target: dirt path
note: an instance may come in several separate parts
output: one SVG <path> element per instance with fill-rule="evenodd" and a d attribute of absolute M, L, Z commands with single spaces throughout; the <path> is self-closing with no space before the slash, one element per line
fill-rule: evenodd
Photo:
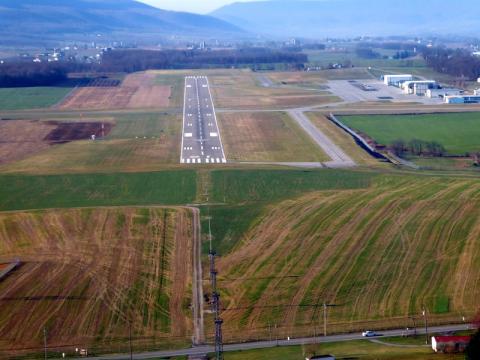
<path fill-rule="evenodd" d="M 205 339 L 203 308 L 203 290 L 202 273 L 201 250 L 201 234 L 200 213 L 198 208 L 191 207 L 190 209 L 193 215 L 193 260 L 193 277 L 192 281 L 193 303 L 193 324 L 194 328 L 193 345 L 200 345 L 204 343 Z"/>
<path fill-rule="evenodd" d="M 322 149 L 331 159 L 331 161 L 325 163 L 325 166 L 334 168 L 347 167 L 353 167 L 357 165 L 346 153 L 335 144 L 309 120 L 307 116 L 301 111 L 294 110 L 288 112 L 292 119 L 294 119 L 299 125 Z"/>

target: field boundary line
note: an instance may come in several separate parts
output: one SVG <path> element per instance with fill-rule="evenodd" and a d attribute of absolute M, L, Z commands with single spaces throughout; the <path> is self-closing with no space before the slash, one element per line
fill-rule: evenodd
<path fill-rule="evenodd" d="M 193 267 L 192 284 L 192 295 L 193 317 L 193 333 L 192 342 L 194 346 L 202 345 L 205 341 L 204 320 L 203 308 L 204 304 L 203 285 L 202 263 L 201 254 L 202 256 L 200 209 L 193 207 L 189 207 L 193 215 L 192 228 L 193 232 L 192 241 L 192 263 Z"/>
<path fill-rule="evenodd" d="M 50 109 L 59 109 L 63 103 L 67 101 L 70 97 L 72 97 L 74 93 L 79 87 L 79 85 L 77 85 L 67 93 L 64 97 L 51 106 L 50 105 Z"/>

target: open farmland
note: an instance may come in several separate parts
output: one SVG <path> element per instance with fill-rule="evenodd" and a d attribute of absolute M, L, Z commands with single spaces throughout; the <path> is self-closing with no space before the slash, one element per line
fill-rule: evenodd
<path fill-rule="evenodd" d="M 143 73 L 135 73 L 127 76 L 119 86 L 93 86 L 79 87 L 60 104 L 59 108 L 64 110 L 81 109 L 97 110 L 106 109 L 159 108 L 165 108 L 169 106 L 170 100 L 171 90 L 170 86 L 161 85 L 155 84 L 156 74 L 149 72 Z"/>
<path fill-rule="evenodd" d="M 401 327 L 410 325 L 408 315 L 419 315 L 423 304 L 428 308 L 430 323 L 458 321 L 462 315 L 471 316 L 477 310 L 480 293 L 480 268 L 474 265 L 480 254 L 480 247 L 477 240 L 480 233 L 480 186 L 477 180 L 434 178 L 417 179 L 406 177 L 383 177 L 366 189 L 315 192 L 271 206 L 255 219 L 234 248 L 219 260 L 220 287 L 225 311 L 221 314 L 225 321 L 225 338 L 233 340 L 245 340 L 268 335 L 268 327 L 276 324 L 279 328 L 279 337 L 313 335 L 313 329 L 322 319 L 321 303 L 326 302 L 339 305 L 329 310 L 329 332 L 358 331 L 365 328 Z"/>
<path fill-rule="evenodd" d="M 4 211 L 9 210 L 105 206 L 142 205 L 182 205 L 195 201 L 197 184 L 196 173 L 190 170 L 179 170 L 177 171 L 169 171 L 137 173 L 112 173 L 49 175 L 0 175 L 0 210 Z"/>
<path fill-rule="evenodd" d="M 219 123 L 227 158 L 230 160 L 245 161 L 306 162 L 319 162 L 328 161 L 329 159 L 298 125 L 284 112 L 247 113 L 223 113 L 219 115 Z"/>
<path fill-rule="evenodd" d="M 280 109 L 319 105 L 339 101 L 339 99 L 326 91 L 322 91 L 318 90 L 314 91 L 298 88 L 264 87 L 260 86 L 258 81 L 255 77 L 254 73 L 244 71 L 228 74 L 211 75 L 212 92 L 216 106 L 220 108 L 235 109 L 258 109 L 265 108 Z"/>
<path fill-rule="evenodd" d="M 59 102 L 72 91 L 73 87 L 27 87 L 25 88 L 0 88 L 0 110 L 12 110 L 35 109 L 51 107 Z"/>
<path fill-rule="evenodd" d="M 415 139 L 426 141 L 436 141 L 444 146 L 448 154 L 453 155 L 463 155 L 470 152 L 476 152 L 480 151 L 480 143 L 477 141 L 480 136 L 480 113 L 467 113 L 432 114 L 412 115 L 377 115 L 345 116 L 340 117 L 341 121 L 353 129 L 365 134 L 380 144 L 385 145 L 389 145 L 396 140 L 401 139 L 405 141 L 409 141 Z"/>
<path fill-rule="evenodd" d="M 44 139 L 56 127 L 53 124 L 39 121 L 19 120 L 10 120 L 8 121 L 0 121 L 0 164 L 3 164 L 16 161 L 46 149 L 50 146 Z"/>
<path fill-rule="evenodd" d="M 131 321 L 135 344 L 158 346 L 165 342 L 187 342 L 192 327 L 189 315 L 191 260 L 190 262 L 192 229 L 190 210 L 184 209 L 150 208 L 105 208 L 101 209 L 63 210 L 22 213 L 0 213 L 0 261 L 18 257 L 23 261 L 21 266 L 0 283 L 0 347 L 20 349 L 41 346 L 43 339 L 43 327 L 47 326 L 49 346 L 59 346 L 65 344 L 76 344 L 84 346 L 99 345 L 125 339 L 128 335 L 128 323 Z"/>
<path fill-rule="evenodd" d="M 1 168 L 3 172 L 53 173 L 76 172 L 121 171 L 146 171 L 160 170 L 167 164 L 176 164 L 180 155 L 181 122 L 178 116 L 165 115 L 154 113 L 130 114 L 117 114 L 108 119 L 94 118 L 87 124 L 98 125 L 94 128 L 88 127 L 89 131 L 84 134 L 80 139 L 89 139 L 91 134 L 95 134 L 99 137 L 106 135 L 105 139 L 94 141 L 90 140 L 76 141 L 72 136 L 68 137 L 71 132 L 65 132 L 66 139 L 54 135 L 60 132 L 61 128 L 51 134 L 53 146 L 41 146 L 19 158 L 20 161 L 13 162 Z M 81 122 L 75 121 L 63 122 L 63 127 L 73 127 L 77 130 L 73 135 L 81 135 Z M 12 144 L 5 143 L 1 145 L 15 155 L 19 150 Z"/>

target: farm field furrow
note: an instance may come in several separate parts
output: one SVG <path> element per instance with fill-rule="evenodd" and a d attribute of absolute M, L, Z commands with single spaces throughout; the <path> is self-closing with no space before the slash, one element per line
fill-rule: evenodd
<path fill-rule="evenodd" d="M 136 346 L 162 346 L 162 342 L 187 342 L 192 328 L 188 307 L 191 296 L 189 290 L 191 282 L 191 214 L 188 209 L 150 208 L 105 208 L 101 209 L 58 210 L 0 214 L 0 262 L 19 257 L 22 262 L 21 266 L 0 283 L 0 354 L 7 349 L 21 349 L 42 346 L 44 325 L 48 330 L 48 340 L 51 347 L 75 344 L 99 349 L 113 344 L 128 337 L 130 322 Z"/>
<path fill-rule="evenodd" d="M 276 325 L 283 336 L 313 335 L 313 328 L 322 321 L 321 303 L 325 302 L 338 305 L 329 309 L 329 331 L 359 331 L 363 327 L 402 327 L 410 321 L 407 317 L 420 314 L 422 306 L 426 305 L 431 323 L 451 322 L 476 313 L 480 291 L 480 269 L 472 265 L 480 255 L 480 247 L 477 241 L 480 227 L 480 186 L 476 180 L 461 180 L 433 178 L 417 179 L 406 177 L 377 182 L 368 189 L 317 192 L 279 203 L 264 210 L 241 237 L 239 242 L 219 262 L 219 287 L 222 291 L 223 313 L 226 338 L 238 340 L 252 339 L 256 336 L 268 336 L 269 327 Z"/>

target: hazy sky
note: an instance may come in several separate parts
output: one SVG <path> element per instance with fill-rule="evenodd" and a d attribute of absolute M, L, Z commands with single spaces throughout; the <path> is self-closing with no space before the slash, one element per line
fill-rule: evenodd
<path fill-rule="evenodd" d="M 220 7 L 227 4 L 235 2 L 244 2 L 250 0 L 139 0 L 146 3 L 163 9 L 170 10 L 184 11 L 200 13 L 207 13 Z"/>

